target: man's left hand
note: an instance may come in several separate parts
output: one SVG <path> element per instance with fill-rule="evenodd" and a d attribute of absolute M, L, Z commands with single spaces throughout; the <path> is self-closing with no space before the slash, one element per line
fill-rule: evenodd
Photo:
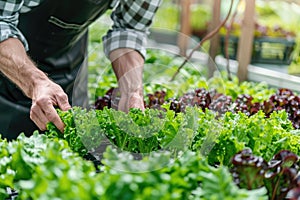
<path fill-rule="evenodd" d="M 121 110 L 125 112 L 128 112 L 130 108 L 139 108 L 144 111 L 143 87 L 143 80 L 142 82 L 144 60 L 142 56 L 136 51 L 131 49 L 124 48 L 122 49 L 118 49 L 113 51 L 110 55 L 110 59 L 112 63 L 114 71 L 118 80 L 119 90 L 121 95 L 120 100 L 118 106 L 118 110 Z"/>

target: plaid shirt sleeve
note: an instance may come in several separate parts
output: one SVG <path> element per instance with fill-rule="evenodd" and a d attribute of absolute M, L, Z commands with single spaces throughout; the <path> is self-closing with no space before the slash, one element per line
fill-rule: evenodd
<path fill-rule="evenodd" d="M 0 0 L 0 42 L 1 42 L 11 37 L 20 39 L 20 40 L 23 44 L 26 50 L 28 50 L 28 44 L 25 38 L 22 33 L 18 30 L 17 26 L 18 22 L 19 12 L 24 2 L 23 0 Z"/>
<path fill-rule="evenodd" d="M 110 52 L 116 49 L 121 48 L 131 48 L 137 50 L 141 55 L 145 57 L 146 51 L 145 47 L 148 30 L 156 11 L 161 3 L 161 0 L 120 0 L 118 5 L 112 14 L 111 17 L 114 23 L 111 30 L 103 37 L 104 51 L 107 57 Z"/>

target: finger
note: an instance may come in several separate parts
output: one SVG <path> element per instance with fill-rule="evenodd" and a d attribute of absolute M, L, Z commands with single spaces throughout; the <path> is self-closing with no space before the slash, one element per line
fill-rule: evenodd
<path fill-rule="evenodd" d="M 52 106 L 45 107 L 43 110 L 44 114 L 46 117 L 48 121 L 48 122 L 52 122 L 63 134 L 64 130 L 65 125 L 64 124 L 57 113 L 54 107 L 51 105 Z"/>
<path fill-rule="evenodd" d="M 37 102 L 36 100 L 36 104 L 40 109 L 43 113 L 39 113 L 40 115 L 44 115 L 46 118 L 47 119 L 45 125 L 45 127 L 48 122 L 52 122 L 62 133 L 64 129 L 64 124 L 60 118 L 58 114 L 53 106 L 52 102 L 50 99 L 44 98 L 40 98 Z"/>
<path fill-rule="evenodd" d="M 30 112 L 30 118 L 38 127 L 41 131 L 45 131 L 46 129 L 46 125 L 48 122 L 48 120 L 40 108 L 36 105 L 36 104 L 32 106 Z"/>
<path fill-rule="evenodd" d="M 70 109 L 71 107 L 68 101 L 68 96 L 64 93 L 60 94 L 59 93 L 56 97 L 57 104 L 61 110 L 65 111 Z"/>

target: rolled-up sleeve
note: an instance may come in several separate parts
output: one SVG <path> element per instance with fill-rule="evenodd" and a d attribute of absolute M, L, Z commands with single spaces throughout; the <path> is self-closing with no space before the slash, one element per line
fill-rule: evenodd
<path fill-rule="evenodd" d="M 103 38 L 104 51 L 107 57 L 109 53 L 114 50 L 120 48 L 129 48 L 134 49 L 140 53 L 141 55 L 145 57 L 146 51 L 145 47 L 147 41 L 147 37 L 152 20 L 162 0 L 120 0 L 119 3 L 114 11 L 111 16 L 113 23 L 112 27 Z"/>
<path fill-rule="evenodd" d="M 18 38 L 23 44 L 26 50 L 28 50 L 28 44 L 24 36 L 17 27 L 18 23 L 19 12 L 23 4 L 23 0 L 8 0 L 4 1 L 0 0 L 0 42 L 1 42 L 9 38 Z"/>

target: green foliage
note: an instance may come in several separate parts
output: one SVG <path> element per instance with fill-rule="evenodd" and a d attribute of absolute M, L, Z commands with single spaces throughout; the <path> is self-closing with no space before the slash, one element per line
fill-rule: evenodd
<path fill-rule="evenodd" d="M 98 111 L 97 115 L 100 127 L 104 130 L 105 134 L 109 140 L 123 150 L 130 151 L 130 152 L 147 153 L 157 150 L 159 146 L 157 138 L 159 137 L 159 132 L 164 123 L 165 114 L 161 111 L 147 109 L 143 112 L 137 109 L 131 109 L 128 115 L 126 113 L 118 111 L 111 109 L 105 109 L 102 111 Z"/>
<path fill-rule="evenodd" d="M 65 125 L 64 132 L 65 133 L 62 133 L 56 128 L 54 124 L 50 122 L 50 123 L 47 124 L 47 129 L 46 133 L 48 137 L 65 139 L 68 143 L 74 152 L 80 153 L 78 154 L 82 156 L 83 156 L 87 153 L 87 149 L 84 145 L 82 141 L 80 130 L 84 130 L 79 127 L 80 126 L 89 126 L 89 124 L 87 123 L 80 124 L 80 123 L 76 124 L 75 121 L 75 115 L 77 120 L 81 120 L 82 122 L 82 118 L 87 118 L 86 112 L 80 108 L 79 109 L 78 107 L 64 112 L 60 110 L 57 110 L 60 117 Z"/>
<path fill-rule="evenodd" d="M 102 16 L 90 25 L 89 30 L 89 42 L 92 43 L 100 43 L 102 39 L 102 38 L 107 32 L 112 24 L 112 20 L 111 22 L 110 17 L 111 12 L 110 10 L 109 12 L 105 13 L 106 14 Z"/>
<path fill-rule="evenodd" d="M 164 0 L 161 5 L 157 11 L 155 16 L 151 27 L 156 28 L 161 28 L 171 30 L 178 30 L 180 9 L 178 5 L 175 4 L 168 0 Z"/>
<path fill-rule="evenodd" d="M 207 84 L 209 89 L 214 89 L 218 92 L 232 97 L 233 101 L 234 100 L 241 94 L 247 94 L 253 97 L 253 102 L 262 102 L 265 100 L 269 99 L 270 96 L 275 93 L 276 89 L 271 87 L 265 82 L 255 82 L 245 81 L 240 83 L 237 77 L 233 75 L 233 80 L 231 81 L 227 79 L 227 74 L 223 72 L 219 76 L 215 76 L 210 79 L 209 79 Z"/>
<path fill-rule="evenodd" d="M 56 139 L 50 139 L 46 136 L 36 132 L 30 137 L 26 137 L 23 133 L 13 142 L 1 141 L 0 150 L 1 154 L 0 163 L 1 174 L 0 179 L 0 196 L 3 200 L 6 195 L 6 187 L 10 187 L 18 191 L 18 199 L 62 199 L 66 200 L 77 199 L 96 199 L 98 196 L 99 186 L 95 176 L 95 169 L 93 164 L 84 160 L 76 154 L 72 152 L 65 141 Z"/>
<path fill-rule="evenodd" d="M 108 148 L 105 153 L 103 162 L 105 165 L 102 179 L 105 190 L 101 199 L 148 199 L 205 199 L 210 200 L 212 196 L 223 197 L 214 199 L 233 199 L 233 197 L 238 200 L 251 199 L 266 199 L 266 190 L 263 188 L 259 190 L 249 191 L 243 189 L 239 189 L 232 181 L 231 175 L 226 167 L 222 166 L 217 169 L 209 166 L 204 158 L 200 155 L 194 152 L 186 151 L 182 155 L 175 159 L 171 156 L 170 152 L 164 152 L 153 155 L 152 160 L 145 159 L 137 161 L 129 154 L 125 152 L 119 153 L 115 150 Z M 142 166 L 145 171 L 135 171 Z M 164 163 L 164 165 L 159 164 Z"/>
<path fill-rule="evenodd" d="M 228 200 L 237 200 L 235 199 L 250 200 L 254 199 L 261 200 L 267 200 L 268 198 L 266 195 L 267 190 L 263 187 L 259 189 L 255 190 L 251 190 L 241 189 L 234 183 L 233 183 L 231 174 L 228 172 L 227 168 L 221 167 L 217 168 L 209 167 L 209 172 L 202 171 L 199 173 L 202 180 L 201 188 L 199 187 L 195 190 L 193 192 L 194 195 L 192 199 L 195 200 L 217 200 L 221 199 Z"/>
<path fill-rule="evenodd" d="M 179 6 L 173 2 L 169 1 L 163 1 L 154 18 L 153 21 L 152 27 L 155 28 L 160 28 L 170 30 L 177 30 L 179 29 L 180 21 L 180 6 Z M 200 29 L 206 29 L 209 21 L 211 18 L 211 9 L 209 5 L 201 4 L 192 4 L 190 9 L 191 13 L 191 17 L 190 24 L 192 28 L 197 30 Z"/>
<path fill-rule="evenodd" d="M 230 163 L 232 156 L 246 147 L 251 148 L 256 155 L 261 155 L 265 160 L 270 160 L 274 154 L 283 149 L 289 150 L 297 154 L 300 154 L 300 149 L 298 144 L 300 141 L 299 135 L 293 132 L 293 127 L 287 116 L 287 113 L 283 111 L 272 113 L 271 118 L 266 118 L 263 112 L 261 111 L 250 117 L 249 117 L 242 113 L 235 114 L 228 112 L 223 118 L 213 119 L 210 114 L 207 116 L 203 115 L 203 119 L 199 120 L 199 128 L 193 144 L 192 149 L 196 151 L 201 151 L 205 145 L 208 146 L 204 138 L 209 138 L 210 150 L 207 154 L 210 165 L 218 163 L 226 165 Z M 202 123 L 204 127 L 200 127 Z"/>
<path fill-rule="evenodd" d="M 233 155 L 246 147 L 251 148 L 255 154 L 260 155 L 268 160 L 282 148 L 299 154 L 300 135 L 294 130 L 284 111 L 274 113 L 267 119 L 262 112 L 249 117 L 241 113 L 236 114 L 226 113 L 224 117 L 218 119 L 213 111 L 188 108 L 185 113 L 176 114 L 172 111 L 147 110 L 143 112 L 137 109 L 131 109 L 128 114 L 106 108 L 102 111 L 87 110 L 75 107 L 71 111 L 58 111 L 66 126 L 64 135 L 60 133 L 49 123 L 49 137 L 35 133 L 32 137 L 28 138 L 22 135 L 14 142 L 0 141 L 0 196 L 6 196 L 5 188 L 10 187 L 18 190 L 20 199 L 125 199 L 244 199 L 266 199 L 266 188 L 250 191 L 238 188 L 233 182 L 227 167 Z M 106 134 L 111 141 L 117 142 L 121 146 L 109 145 L 104 154 L 103 165 L 99 174 L 95 174 L 95 168 L 91 162 L 85 161 L 72 151 L 87 152 L 81 138 L 88 138 L 92 145 L 102 140 L 102 134 Z M 217 169 L 209 164 L 220 164 Z M 73 150 L 69 147 L 68 142 Z"/>
<path fill-rule="evenodd" d="M 239 189 L 233 184 L 231 176 L 227 168 L 223 165 L 218 169 L 209 166 L 206 160 L 199 154 L 195 152 L 187 151 L 181 153 L 175 156 L 170 151 L 155 152 L 138 160 L 132 156 L 130 152 L 124 152 L 118 153 L 116 149 L 108 147 L 104 153 L 103 165 L 101 173 L 96 173 L 92 163 L 84 160 L 76 154 L 75 155 L 63 140 L 49 138 L 36 132 L 32 137 L 28 138 L 22 135 L 14 142 L 1 141 L 1 152 L 6 157 L 1 157 L 0 162 L 1 175 L 0 180 L 0 197 L 6 197 L 5 187 L 10 187 L 17 190 L 19 199 L 49 199 L 78 200 L 85 199 L 89 200 L 96 199 L 139 199 L 143 200 L 148 199 L 195 199 L 199 197 L 204 197 L 200 199 L 209 199 L 207 195 L 219 193 L 225 199 L 229 199 L 232 195 L 238 199 L 244 199 L 249 196 L 258 199 L 265 197 L 265 190 L 253 191 L 247 191 L 243 189 Z M 215 187 L 209 187 L 212 181 Z M 27 170 L 20 174 L 22 168 Z"/>
<path fill-rule="evenodd" d="M 222 117 L 217 118 L 215 112 L 207 110 L 204 113 L 201 109 L 195 108 L 187 108 L 185 113 L 181 113 L 175 114 L 172 110 L 163 111 L 152 109 L 147 109 L 143 112 L 138 109 L 131 109 L 128 114 L 113 109 L 95 110 L 89 111 L 76 107 L 71 110 L 59 113 L 66 126 L 64 134 L 60 134 L 57 130 L 50 126 L 47 135 L 63 138 L 67 141 L 73 151 L 77 152 L 81 155 L 85 155 L 88 150 L 99 147 L 102 141 L 106 138 L 121 150 L 136 153 L 148 154 L 160 150 L 167 150 L 171 151 L 177 155 L 180 151 L 184 151 L 190 149 L 201 152 L 203 156 L 207 156 L 210 164 L 218 164 L 229 165 L 230 161 L 234 154 L 246 147 L 251 148 L 254 153 L 263 157 L 264 159 L 269 160 L 274 154 L 283 149 L 289 150 L 297 154 L 300 153 L 299 143 L 300 137 L 297 133 L 293 131 L 293 127 L 285 111 L 273 112 L 268 119 L 261 110 L 256 114 L 249 117 L 243 113 L 235 113 L 228 112 Z"/>
<path fill-rule="evenodd" d="M 101 187 L 97 183 L 97 177 L 95 177 L 95 169 L 92 163 L 85 161 L 70 151 L 65 144 L 61 145 L 62 141 L 54 142 L 46 141 L 47 145 L 45 151 L 41 152 L 41 156 L 46 160 L 39 165 L 35 166 L 34 171 L 30 180 L 25 180 L 21 181 L 17 184 L 20 189 L 20 194 L 21 199 L 26 199 L 30 198 L 35 199 L 73 199 L 96 199 L 99 195 L 97 192 L 97 187 Z"/>
<path fill-rule="evenodd" d="M 204 30 L 208 28 L 208 24 L 212 17 L 211 6 L 203 4 L 193 4 L 191 7 L 191 27 L 196 30 Z"/>
<path fill-rule="evenodd" d="M 128 114 L 123 112 L 105 108 L 104 110 L 86 110 L 78 107 L 74 107 L 70 110 L 66 111 L 57 111 L 65 125 L 64 134 L 60 133 L 58 129 L 51 123 L 48 124 L 46 134 L 50 137 L 56 137 L 65 139 L 68 143 L 73 151 L 79 153 L 79 155 L 84 156 L 91 149 L 99 147 L 102 141 L 107 137 L 111 142 L 122 150 L 138 153 L 148 153 L 162 149 L 169 149 L 177 152 L 189 148 L 196 130 L 197 123 L 194 117 L 197 112 L 193 109 L 187 109 L 186 114 L 179 114 L 175 116 L 174 112 L 170 110 L 166 112 L 153 109 L 147 109 L 143 112 L 138 109 L 131 109 Z"/>
<path fill-rule="evenodd" d="M 172 51 L 162 50 L 148 49 L 146 58 L 145 63 L 143 79 L 144 85 L 144 91 L 145 95 L 157 91 L 164 90 L 166 93 L 166 98 L 172 98 L 183 94 L 188 91 L 196 88 L 199 81 L 205 81 L 206 73 L 206 68 L 200 64 L 196 63 L 188 62 L 185 66 L 180 72 L 175 80 L 171 82 L 170 80 L 178 68 L 183 62 L 183 58 L 171 52 Z"/>

